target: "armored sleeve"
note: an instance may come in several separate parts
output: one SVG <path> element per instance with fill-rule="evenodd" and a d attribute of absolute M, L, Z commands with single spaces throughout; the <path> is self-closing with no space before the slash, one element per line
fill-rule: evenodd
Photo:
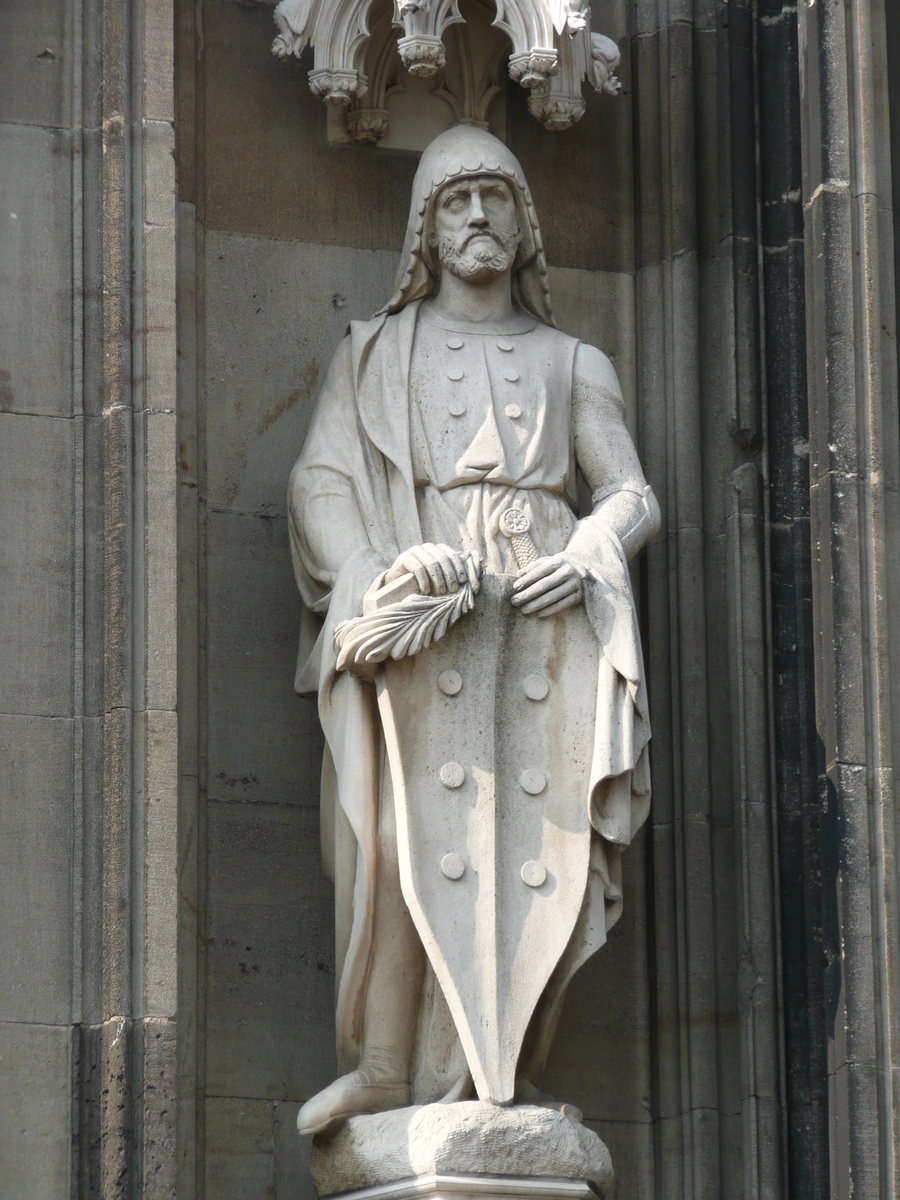
<path fill-rule="evenodd" d="M 644 477 L 634 444 L 625 423 L 625 406 L 617 376 L 608 358 L 597 349 L 580 344 L 575 358 L 573 383 L 572 414 L 576 460 L 591 490 L 593 506 L 592 515 L 581 523 L 573 538 L 576 546 L 583 549 L 589 540 L 591 526 L 597 524 L 614 533 L 621 543 L 627 558 L 631 557 L 658 532 L 660 521 L 658 504 Z"/>

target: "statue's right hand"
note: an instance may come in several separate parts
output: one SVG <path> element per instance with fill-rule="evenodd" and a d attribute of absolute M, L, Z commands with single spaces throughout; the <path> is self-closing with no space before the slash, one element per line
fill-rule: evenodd
<path fill-rule="evenodd" d="M 384 577 L 384 582 L 389 583 L 406 573 L 415 575 L 420 594 L 444 595 L 448 592 L 455 593 L 470 577 L 469 565 L 472 560 L 444 544 L 425 543 L 408 549 L 399 555 Z"/>

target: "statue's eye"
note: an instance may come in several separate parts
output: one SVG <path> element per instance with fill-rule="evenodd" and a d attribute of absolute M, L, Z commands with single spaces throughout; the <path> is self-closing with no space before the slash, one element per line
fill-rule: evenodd
<path fill-rule="evenodd" d="M 454 212 L 462 211 L 466 205 L 469 198 L 465 195 L 457 193 L 448 198 L 445 207 Z"/>

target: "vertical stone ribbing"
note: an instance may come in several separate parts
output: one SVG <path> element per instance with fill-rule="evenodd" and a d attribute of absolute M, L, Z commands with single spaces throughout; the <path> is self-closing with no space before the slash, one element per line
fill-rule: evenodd
<path fill-rule="evenodd" d="M 771 665 L 768 591 L 769 563 L 764 533 L 768 463 L 765 452 L 766 419 L 760 284 L 759 118 L 757 76 L 758 50 L 754 6 L 746 0 L 735 0 L 718 10 L 720 141 L 718 178 L 720 199 L 719 285 L 727 322 L 721 340 L 723 400 L 727 402 L 726 419 L 717 436 L 726 440 L 732 467 L 724 498 L 732 761 L 733 836 L 735 851 L 735 938 L 737 958 L 735 987 L 739 1029 L 742 1172 L 742 1197 L 775 1197 L 783 1195 L 783 1063 L 780 1025 L 778 883 L 774 857 L 777 822 L 773 806 L 770 731 Z"/>
<path fill-rule="evenodd" d="M 826 910 L 832 893 L 838 927 L 840 990 L 835 1006 L 826 1006 L 829 1044 L 830 1195 L 885 1200 L 900 1193 L 898 1150 L 900 1023 L 896 805 L 892 763 L 897 744 L 897 564 L 900 553 L 895 327 L 892 269 L 891 186 L 887 116 L 884 9 L 882 3 L 854 0 L 850 4 L 801 6 L 799 13 L 804 206 L 806 241 L 806 291 L 817 726 L 822 745 L 821 795 L 834 815 L 834 855 L 824 880 Z"/>
<path fill-rule="evenodd" d="M 164 1196 L 172 1192 L 174 1145 L 175 780 L 177 743 L 174 733 L 174 555 L 165 548 L 174 541 L 174 270 L 166 274 L 166 254 L 174 260 L 174 188 L 169 181 L 170 220 L 166 225 L 166 129 L 171 143 L 173 118 L 165 110 L 166 89 L 171 92 L 172 60 L 166 37 L 171 8 L 135 0 L 92 0 L 83 6 L 83 169 L 84 369 L 84 788 L 81 883 L 79 1049 L 74 1066 L 80 1133 L 73 1141 L 75 1192 L 82 1197 Z"/>
<path fill-rule="evenodd" d="M 206 978 L 207 974 L 206 671 L 206 564 L 207 560 L 205 407 L 201 382 L 205 378 L 204 239 L 205 201 L 205 51 L 202 16 L 191 3 L 176 5 L 175 101 L 176 111 L 176 165 L 178 208 L 178 374 L 177 455 L 178 503 L 178 732 L 179 736 L 178 967 L 178 1009 L 192 1017 L 179 1023 L 177 1054 L 177 1195 L 184 1200 L 203 1200 L 206 1193 Z"/>
<path fill-rule="evenodd" d="M 786 1062 L 787 1186 L 791 1200 L 816 1200 L 828 1191 L 827 1076 L 825 1024 L 825 959 L 823 937 L 821 820 L 815 780 L 816 750 L 809 529 L 809 435 L 807 405 L 798 55 L 796 6 L 780 0 L 767 0 L 759 7 L 758 38 L 764 304 L 769 483 L 774 692 L 773 697 L 774 749 L 777 794 Z"/>
<path fill-rule="evenodd" d="M 130 10 L 118 0 L 103 0 L 99 15 L 102 51 L 99 125 L 100 267 L 100 391 L 99 404 L 101 545 L 102 606 L 100 613 L 102 648 L 102 772 L 99 782 L 102 817 L 101 886 L 102 902 L 100 1023 L 101 1027 L 100 1156 L 100 1195 L 106 1200 L 129 1195 L 132 1160 L 132 896 L 131 828 L 132 810 L 132 673 L 133 475 L 131 371 L 131 277 Z"/>
<path fill-rule="evenodd" d="M 770 734 L 771 663 L 769 626 L 763 342 L 761 325 L 756 24 L 752 4 L 636 5 L 633 53 L 635 88 L 638 350 L 641 441 L 648 473 L 666 510 L 664 540 L 647 550 L 646 633 L 654 730 L 651 957 L 654 986 L 654 1088 L 657 1194 L 662 1197 L 776 1197 L 783 1194 L 783 1047 L 779 1026 L 779 923 Z"/>
<path fill-rule="evenodd" d="M 665 510 L 662 539 L 649 549 L 647 561 L 647 632 L 654 726 L 651 748 L 654 789 L 651 880 L 654 921 L 656 1184 L 659 1196 L 712 1199 L 720 1197 L 714 913 L 710 829 L 700 421 L 699 306 L 694 108 L 694 31 L 688 19 L 665 19 L 667 5 L 638 6 L 633 55 L 636 154 L 638 386 L 644 463 Z"/>

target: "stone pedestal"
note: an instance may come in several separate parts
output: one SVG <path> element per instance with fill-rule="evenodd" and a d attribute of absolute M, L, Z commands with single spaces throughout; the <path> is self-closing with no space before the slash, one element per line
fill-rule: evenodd
<path fill-rule="evenodd" d="M 522 1200 L 598 1200 L 611 1192 L 613 1171 L 608 1149 L 596 1134 L 556 1112 L 532 1106 L 500 1108 L 484 1102 L 470 1101 L 414 1107 L 350 1119 L 333 1137 L 314 1140 L 311 1159 L 312 1176 L 321 1197 L 347 1192 L 360 1200 L 410 1200 L 414 1197 Z"/>

